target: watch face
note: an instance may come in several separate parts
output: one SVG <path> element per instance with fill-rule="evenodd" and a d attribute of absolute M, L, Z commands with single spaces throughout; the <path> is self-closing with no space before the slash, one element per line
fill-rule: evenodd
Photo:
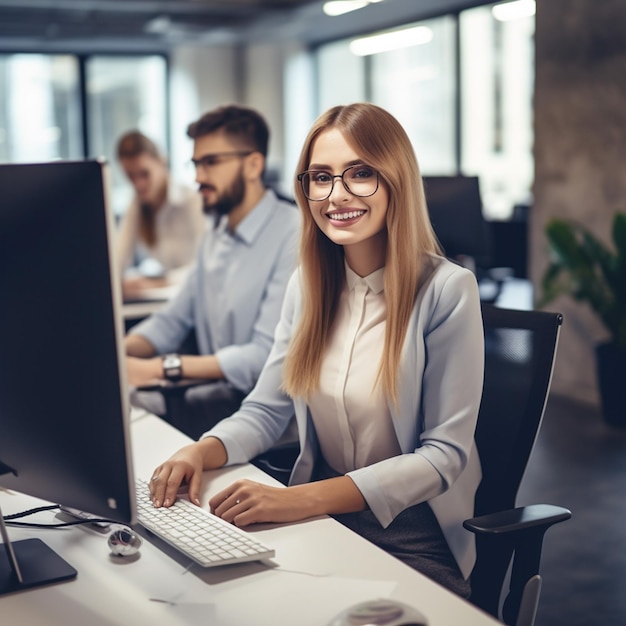
<path fill-rule="evenodd" d="M 163 364 L 164 376 L 169 379 L 176 379 L 181 377 L 182 373 L 182 366 L 180 356 L 175 354 L 170 355 L 165 355 L 163 358 Z"/>
<path fill-rule="evenodd" d="M 169 355 L 163 359 L 163 366 L 166 368 L 175 368 L 180 367 L 181 362 L 179 357 L 174 355 Z"/>

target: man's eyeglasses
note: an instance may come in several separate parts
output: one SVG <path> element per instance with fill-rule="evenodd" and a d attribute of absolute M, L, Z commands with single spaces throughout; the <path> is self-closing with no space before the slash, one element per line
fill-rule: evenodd
<path fill-rule="evenodd" d="M 377 192 L 379 184 L 379 172 L 371 167 L 364 165 L 356 165 L 347 168 L 341 175 L 334 175 L 324 170 L 308 170 L 297 175 L 297 179 L 301 184 L 303 192 L 307 199 L 313 201 L 323 201 L 329 198 L 334 187 L 335 179 L 340 178 L 345 189 L 351 194 L 358 197 L 368 197 Z"/>
<path fill-rule="evenodd" d="M 232 158 L 242 158 L 252 154 L 253 150 L 248 150 L 244 151 L 234 151 L 210 154 L 204 155 L 197 159 L 191 159 L 191 164 L 197 169 L 204 169 L 212 167 Z"/>

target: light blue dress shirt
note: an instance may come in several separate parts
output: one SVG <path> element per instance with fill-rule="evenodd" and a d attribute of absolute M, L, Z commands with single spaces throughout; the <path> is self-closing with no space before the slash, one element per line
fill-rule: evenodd
<path fill-rule="evenodd" d="M 214 228 L 208 227 L 199 249 L 196 264 L 177 296 L 163 309 L 132 329 L 132 333 L 144 336 L 155 348 L 158 354 L 176 351 L 191 329 L 195 329 L 200 354 L 215 354 L 226 379 L 235 387 L 246 394 L 254 386 L 271 348 L 287 283 L 296 265 L 300 218 L 299 210 L 294 206 L 279 200 L 273 191 L 268 190 L 259 203 L 239 224 L 233 233 L 229 230 L 226 215 Z"/>

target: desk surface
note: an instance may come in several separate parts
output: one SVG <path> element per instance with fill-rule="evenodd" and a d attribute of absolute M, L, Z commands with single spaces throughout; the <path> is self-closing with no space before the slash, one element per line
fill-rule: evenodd
<path fill-rule="evenodd" d="M 142 319 L 161 309 L 167 304 L 167 300 L 156 300 L 154 301 L 143 301 L 125 302 L 122 307 L 122 311 L 123 319 L 128 321 L 131 320 L 137 320 Z"/>
<path fill-rule="evenodd" d="M 391 597 L 416 607 L 427 617 L 430 626 L 487 626 L 499 623 L 329 518 L 323 517 L 295 524 L 257 526 L 252 532 L 276 550 L 276 556 L 269 561 L 226 566 L 204 570 L 196 566 L 189 568 L 189 562 L 167 546 L 145 540 L 139 558 L 131 563 L 109 556 L 105 535 L 84 527 L 55 530 L 8 529 L 12 541 L 38 535 L 78 570 L 78 577 L 73 581 L 0 597 L 1 623 L 55 626 L 143 625 L 168 626 L 199 624 L 214 626 L 323 626 L 348 605 L 378 597 Z M 135 411 L 131 425 L 134 461 L 137 475 L 148 479 L 154 467 L 189 439 L 158 418 Z M 249 464 L 206 473 L 202 501 L 237 478 L 246 477 L 274 484 L 274 480 Z M 41 501 L 0 488 L 0 504 L 5 515 L 34 506 Z M 52 522 L 54 513 L 38 513 L 37 521 Z"/>

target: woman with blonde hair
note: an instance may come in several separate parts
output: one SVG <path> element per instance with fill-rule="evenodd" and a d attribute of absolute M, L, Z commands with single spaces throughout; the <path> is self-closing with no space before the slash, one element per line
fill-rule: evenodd
<path fill-rule="evenodd" d="M 118 140 L 116 150 L 119 165 L 133 187 L 134 194 L 119 224 L 116 247 L 119 268 L 123 273 L 122 283 L 124 296 L 131 299 L 140 298 L 150 289 L 162 287 L 179 287 L 185 279 L 195 259 L 195 254 L 205 227 L 201 195 L 191 187 L 173 180 L 170 174 L 167 161 L 154 142 L 140 131 L 134 130 L 126 133 Z M 146 274 L 146 268 L 156 270 L 157 275 Z"/>
<path fill-rule="evenodd" d="M 203 470 L 249 461 L 275 444 L 295 416 L 301 448 L 287 488 L 272 487 L 241 479 L 209 500 L 212 512 L 240 527 L 259 522 L 290 522 L 327 513 L 411 566 L 463 596 L 469 596 L 469 577 L 475 558 L 473 539 L 461 523 L 473 514 L 473 499 L 481 476 L 474 435 L 482 388 L 484 346 L 478 290 L 474 274 L 443 258 L 430 224 L 418 165 L 411 143 L 398 121 L 386 111 L 367 102 L 331 108 L 316 121 L 305 142 L 298 166 L 296 193 L 303 217 L 299 267 L 290 281 L 272 351 L 256 386 L 237 412 L 156 468 L 149 487 L 154 506 L 171 506 L 179 486 L 186 481 L 190 499 L 198 505 Z"/>

